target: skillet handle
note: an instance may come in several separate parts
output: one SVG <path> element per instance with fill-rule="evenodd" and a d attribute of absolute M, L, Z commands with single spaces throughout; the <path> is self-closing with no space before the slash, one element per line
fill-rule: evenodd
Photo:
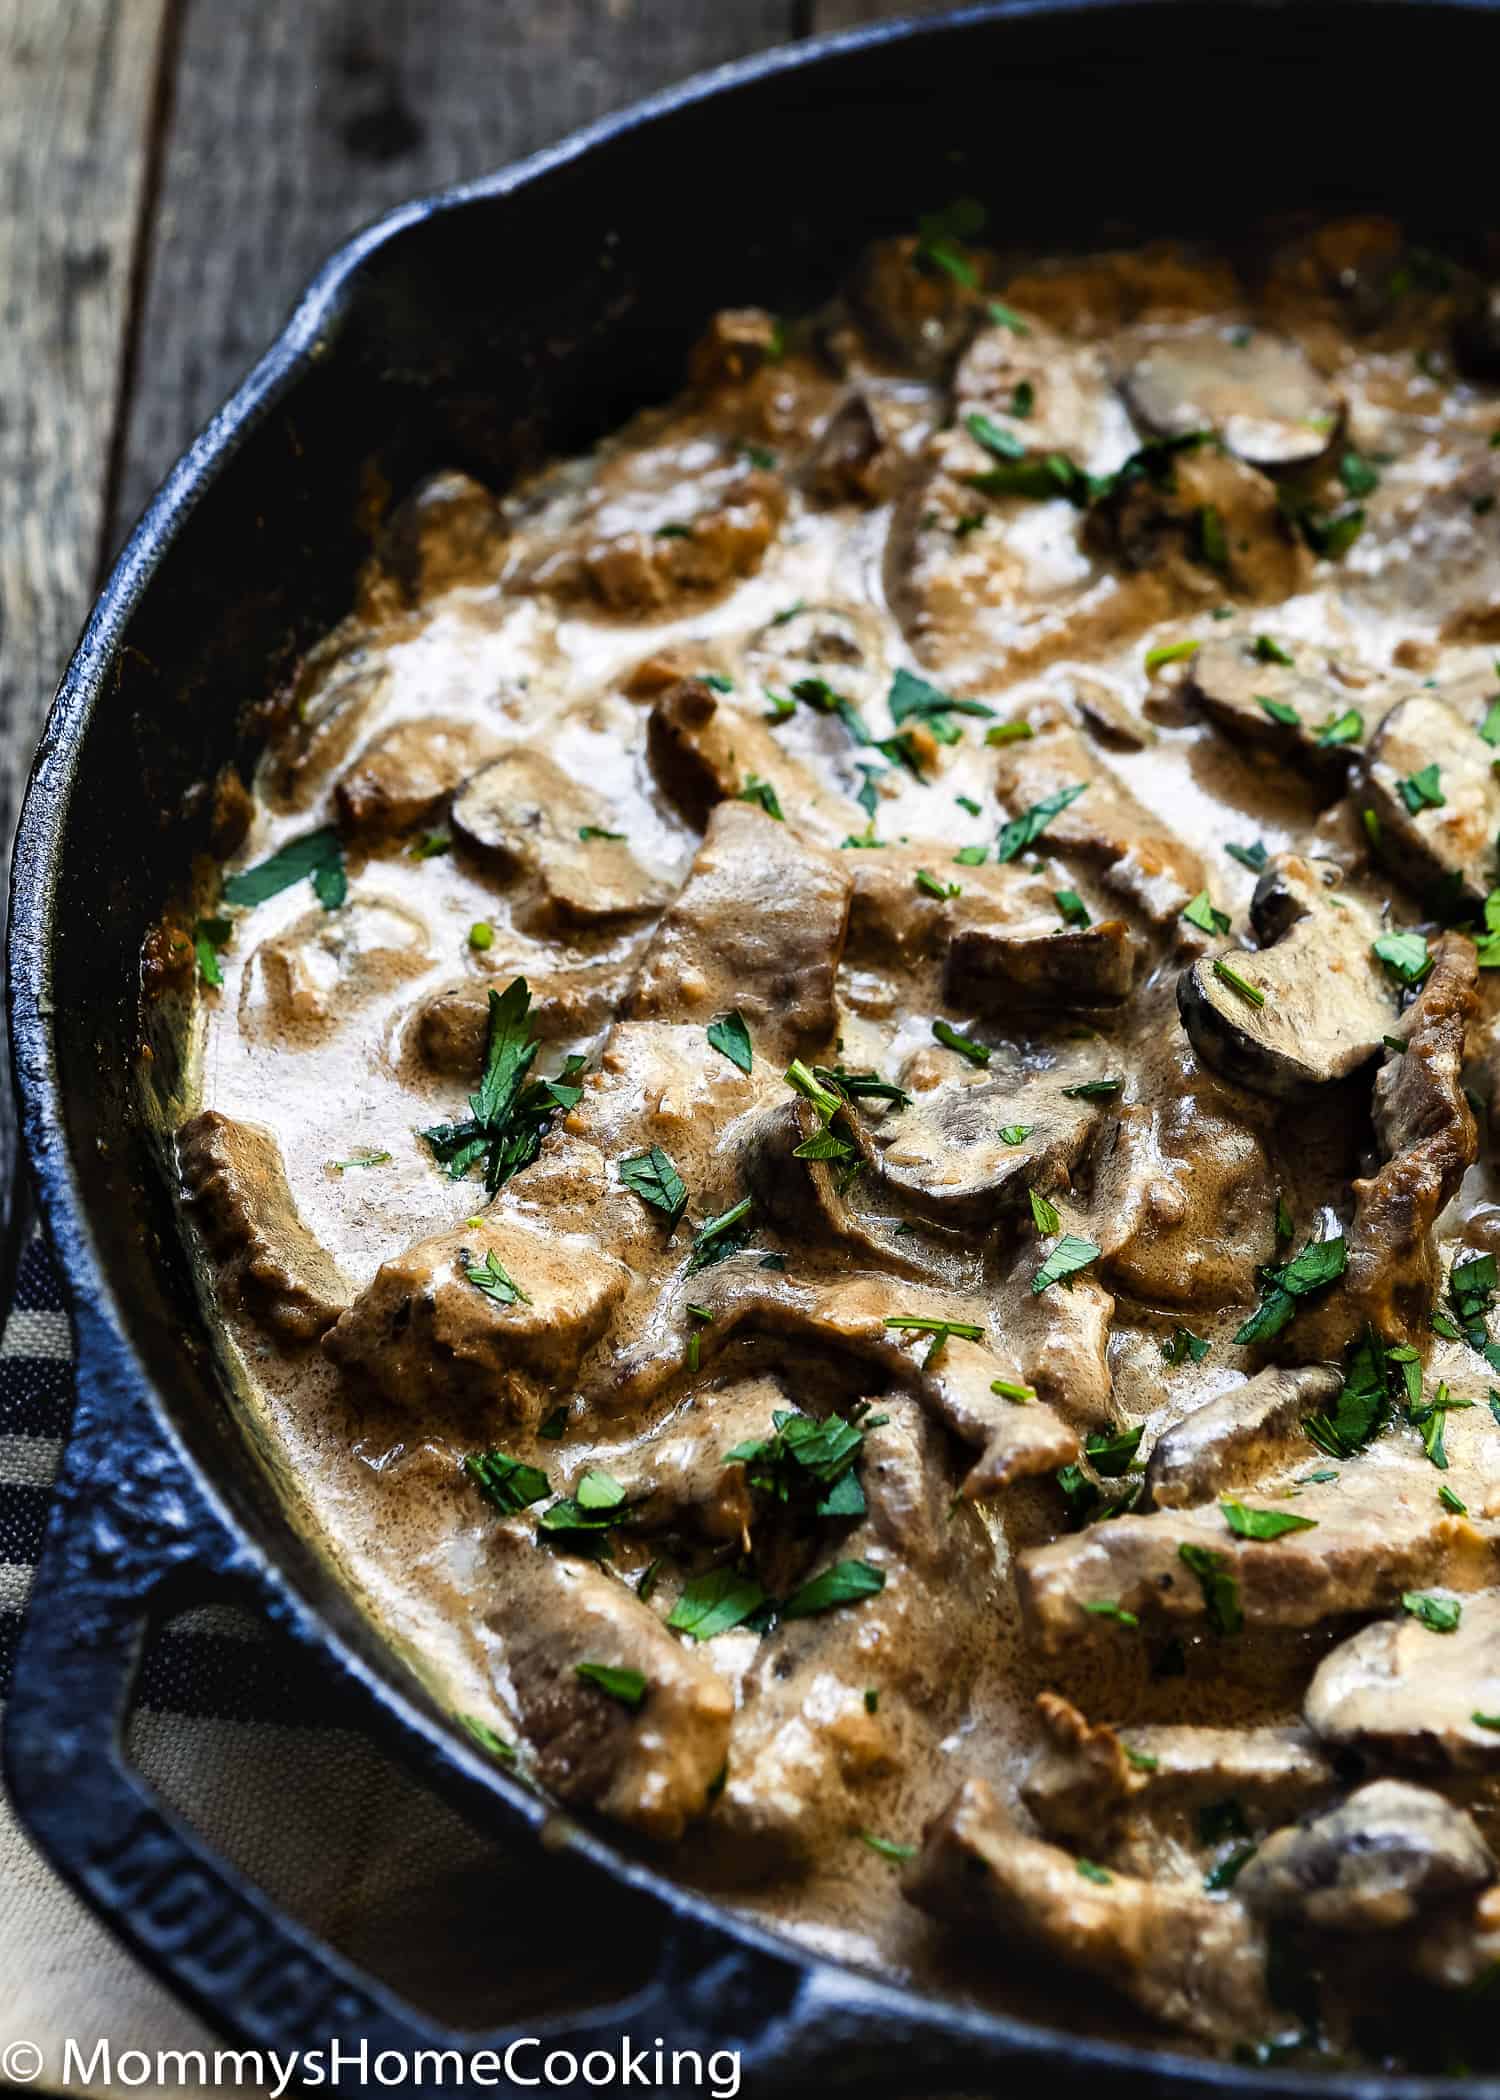
<path fill-rule="evenodd" d="M 862 2096 L 912 2087 L 934 2094 L 994 2072 L 1010 2053 L 940 2013 L 929 2023 L 893 1990 L 661 1908 L 662 1941 L 652 1977 L 624 2003 L 489 2036 L 455 2032 L 411 2009 L 287 1916 L 162 1802 L 130 1762 L 123 1737 L 136 1674 L 152 1618 L 193 1579 L 247 1580 L 254 1565 L 135 1385 L 127 1355 L 99 1312 L 78 1307 L 78 1406 L 16 1659 L 4 1730 L 5 1777 L 21 1819 L 46 1856 L 145 1964 L 205 2018 L 242 2045 L 279 2054 L 323 2052 L 322 2083 L 361 2087 L 382 2050 L 404 2058 L 408 2096 L 475 2090 L 517 2095 L 535 2091 L 548 2048 L 619 2055 L 623 2036 L 636 2048 L 738 2053 L 740 2075 L 762 2093 L 857 2086 Z M 420 2051 L 456 2051 L 462 2065 L 422 2075 L 409 2069 Z"/>

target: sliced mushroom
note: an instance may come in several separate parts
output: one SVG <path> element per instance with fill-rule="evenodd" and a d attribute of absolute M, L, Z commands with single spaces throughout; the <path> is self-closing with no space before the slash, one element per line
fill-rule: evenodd
<path fill-rule="evenodd" d="M 825 789 L 805 762 L 778 743 L 766 725 L 743 709 L 721 705 L 713 690 L 697 678 L 671 685 L 652 708 L 647 735 L 648 758 L 659 785 L 694 826 L 705 827 L 714 808 L 741 797 L 757 779 L 770 790 L 790 828 L 833 846 L 864 827 L 867 818 L 855 802 Z"/>
<path fill-rule="evenodd" d="M 1500 827 L 1500 786 L 1493 769 L 1494 752 L 1439 693 L 1419 692 L 1399 702 L 1385 717 L 1373 739 L 1356 790 L 1361 807 L 1372 811 L 1371 850 L 1382 863 L 1421 895 L 1455 903 L 1477 909 L 1491 887 L 1496 835 Z"/>
<path fill-rule="evenodd" d="M 1184 1507 L 1209 1501 L 1225 1493 L 1250 1485 L 1309 1450 L 1302 1425 L 1308 1416 L 1324 1411 L 1342 1387 L 1341 1373 L 1329 1364 L 1287 1369 L 1268 1368 L 1197 1409 L 1162 1433 L 1155 1446 L 1146 1470 L 1146 1500 L 1155 1507 Z"/>
<path fill-rule="evenodd" d="M 454 835 L 469 852 L 507 879 L 524 878 L 536 892 L 535 913 L 542 923 L 570 927 L 636 920 L 662 908 L 672 893 L 670 878 L 643 865 L 628 838 L 613 836 L 616 811 L 567 775 L 555 762 L 529 746 L 506 751 L 468 779 L 452 807 Z"/>
<path fill-rule="evenodd" d="M 892 415 L 885 399 L 876 388 L 866 385 L 852 389 L 828 419 L 816 442 L 806 473 L 807 486 L 816 499 L 829 504 L 845 502 L 872 504 L 888 500 L 901 476 L 904 464 L 899 447 L 902 420 Z"/>
<path fill-rule="evenodd" d="M 1130 996 L 1143 950 L 1123 920 L 1111 918 L 1078 930 L 1054 925 L 1021 926 L 979 922 L 959 925 L 950 944 L 944 978 L 944 996 L 950 1004 L 980 1012 L 1038 1008 L 1045 1010 L 1089 1009 L 1119 1005 Z"/>
<path fill-rule="evenodd" d="M 1279 503 L 1276 488 L 1265 475 L 1226 452 L 1207 444 L 1186 447 L 1155 470 L 1119 477 L 1107 496 L 1089 512 L 1086 531 L 1090 544 L 1131 572 L 1163 572 L 1183 609 L 1212 602 L 1227 592 L 1253 603 L 1279 603 L 1305 589 L 1312 575 L 1312 557 Z"/>
<path fill-rule="evenodd" d="M 481 1071 L 490 1024 L 489 993 L 503 991 L 516 975 L 526 976 L 532 999 L 527 1019 L 533 1033 L 545 1042 L 596 1035 L 616 1013 L 628 989 L 635 965 L 632 956 L 537 973 L 528 954 L 509 967 L 500 965 L 489 980 L 470 979 L 427 996 L 416 1013 L 414 1028 L 417 1050 L 423 1064 L 430 1072 L 474 1080 Z"/>
<path fill-rule="evenodd" d="M 404 979 L 421 975 L 432 965 L 431 928 L 413 911 L 391 899 L 354 893 L 338 911 L 316 907 L 256 946 L 246 965 L 239 998 L 239 1021 L 247 1037 L 293 1050 L 325 1039 L 361 1008 L 388 993 Z"/>
<path fill-rule="evenodd" d="M 1439 1638 L 1409 1614 L 1368 1625 L 1325 1657 L 1313 1677 L 1303 1706 L 1307 1722 L 1321 1740 L 1339 1748 L 1352 1748 L 1377 1761 L 1439 1774 L 1493 1770 L 1500 1765 L 1500 1593 L 1491 1592 L 1465 1600 L 1459 1625 Z"/>
<path fill-rule="evenodd" d="M 1185 693 L 1223 734 L 1250 748 L 1278 756 L 1313 778 L 1324 792 L 1337 791 L 1345 781 L 1352 758 L 1390 704 L 1390 695 L 1368 672 L 1323 647 L 1259 633 L 1246 633 L 1205 640 L 1193 654 L 1184 682 Z"/>
<path fill-rule="evenodd" d="M 1236 1880 L 1236 1894 L 1258 1917 L 1315 1931 L 1358 1935 L 1399 1931 L 1472 1895 L 1495 1880 L 1495 1861 L 1470 1815 L 1435 1792 L 1397 1780 L 1378 1780 L 1357 1790 L 1344 1803 L 1297 1826 L 1277 1832 L 1264 1843 Z"/>
<path fill-rule="evenodd" d="M 1343 400 L 1298 347 L 1286 338 L 1250 328 L 1205 324 L 1155 335 L 1122 377 L 1122 389 L 1133 414 L 1151 433 L 1168 438 L 1211 429 L 1239 459 L 1268 472 L 1304 466 L 1328 452 L 1343 421 Z"/>
<path fill-rule="evenodd" d="M 438 472 L 416 486 L 392 511 L 381 532 L 374 575 L 366 581 L 377 606 L 381 585 L 393 590 L 401 606 L 411 606 L 454 586 L 491 583 L 499 576 L 504 554 L 505 522 L 499 505 L 489 489 L 460 471 Z"/>
<path fill-rule="evenodd" d="M 1224 1078 L 1276 1099 L 1297 1100 L 1360 1069 L 1375 1057 L 1395 1021 L 1394 1000 L 1372 946 L 1382 927 L 1371 910 L 1349 894 L 1333 891 L 1313 863 L 1286 855 L 1260 878 L 1251 907 L 1252 924 L 1264 945 L 1254 953 L 1231 949 L 1219 958 L 1204 957 L 1181 973 L 1176 994 L 1182 1023 L 1197 1055 Z"/>
<path fill-rule="evenodd" d="M 849 284 L 849 303 L 881 348 L 910 363 L 926 376 L 942 377 L 978 323 L 983 307 L 971 287 L 932 262 L 914 236 L 877 240 L 866 251 Z"/>
<path fill-rule="evenodd" d="M 777 354 L 781 331 L 775 315 L 759 307 L 725 308 L 716 312 L 690 355 L 688 368 L 691 384 L 706 391 L 720 387 L 741 385 Z"/>

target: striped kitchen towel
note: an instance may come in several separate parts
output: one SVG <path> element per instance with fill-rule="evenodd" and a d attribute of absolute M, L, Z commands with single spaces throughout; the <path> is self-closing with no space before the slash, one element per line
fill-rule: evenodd
<path fill-rule="evenodd" d="M 394 1989 L 437 2016 L 474 2028 L 543 2016 L 580 2002 L 579 1977 L 601 1985 L 618 1969 L 621 1940 L 640 1946 L 639 1920 L 628 1935 L 609 1892 L 567 1905 L 553 1935 L 538 1904 L 539 1855 L 528 1845 L 503 1849 L 430 1797 L 372 1747 L 308 1662 L 240 1613 L 212 1607 L 184 1615 L 160 1632 L 147 1657 L 129 1738 L 133 1755 L 152 1783 L 228 1857 L 296 1915 Z M 37 2091 L 63 2090 L 70 2038 L 88 2063 L 99 2040 L 110 2040 L 112 2066 L 124 2051 L 213 2049 L 213 2038 L 133 1961 L 39 1858 L 0 1797 L 0 2061 L 8 2044 L 35 2043 L 45 2067 Z M 0 1347 L 0 1730 L 20 1626 L 72 1410 L 72 1342 L 56 1272 L 41 1237 L 26 1245 Z M 106 2077 L 67 2081 L 68 2092 L 123 2093 L 131 2087 Z"/>

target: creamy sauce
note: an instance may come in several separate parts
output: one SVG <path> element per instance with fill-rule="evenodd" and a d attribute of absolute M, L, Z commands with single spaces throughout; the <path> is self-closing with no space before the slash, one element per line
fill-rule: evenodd
<path fill-rule="evenodd" d="M 393 527 L 350 616 L 307 663 L 228 872 L 251 869 L 322 825 L 337 825 L 348 901 L 325 911 L 305 880 L 233 914 L 220 987 L 199 986 L 185 1104 L 272 1135 L 301 1232 L 331 1263 L 336 1307 L 354 1306 L 415 1243 L 460 1232 L 466 1219 L 578 1237 L 619 1267 L 618 1294 L 558 1380 L 525 1365 L 488 1385 L 439 1364 L 406 1392 L 359 1335 L 340 1361 L 277 1322 L 298 1245 L 274 1221 L 258 1284 L 223 1234 L 203 1265 L 254 1432 L 296 1508 L 371 1614 L 453 1711 L 548 1763 L 514 1655 L 529 1620 L 546 1630 L 560 1555 L 529 1543 L 538 1509 L 502 1520 L 462 1473 L 462 1454 L 491 1446 L 574 1492 L 588 1468 L 651 1475 L 666 1427 L 712 1441 L 770 1434 L 770 1408 L 895 1410 L 861 1459 L 869 1491 L 878 1436 L 900 1439 L 942 1524 L 819 1528 L 794 1568 L 859 1556 L 887 1577 L 880 1599 L 702 1644 L 677 1643 L 735 1704 L 726 1776 L 683 1829 L 664 1805 L 675 1754 L 633 1792 L 570 1739 L 555 1758 L 670 1862 L 823 1950 L 943 1990 L 1047 2011 L 1002 1944 L 987 1953 L 902 1897 L 892 1861 L 860 1838 L 919 1844 L 924 1826 L 977 1774 L 1027 1830 L 1021 1785 L 1046 1736 L 1035 1703 L 1053 1688 L 1096 1723 L 1263 1727 L 1296 1723 L 1314 1666 L 1361 1620 L 1344 1613 L 1217 1634 L 1194 1612 L 1138 1629 L 1084 1622 L 1048 1653 L 1023 1615 L 1016 1561 L 1074 1531 L 1052 1472 L 953 1504 L 976 1452 L 923 1398 L 924 1336 L 845 1353 L 754 1327 L 677 1369 L 639 1407 L 610 1386 L 620 1361 L 661 1342 L 666 1295 L 875 1273 L 891 1306 L 978 1307 L 986 1345 L 1077 1433 L 1143 1428 L 1135 1471 L 1105 1475 L 1107 1500 L 1138 1477 L 1161 1435 L 1263 1360 L 1234 1339 L 1261 1290 L 1256 1268 L 1349 1227 L 1352 1179 L 1374 1163 L 1368 1069 L 1294 1103 L 1201 1066 L 1177 1016 L 1179 974 L 1245 946 L 1257 875 L 1224 852 L 1255 845 L 1338 863 L 1341 891 L 1401 928 L 1423 924 L 1421 900 L 1375 858 L 1357 792 L 1195 700 L 1191 651 L 1269 637 L 1339 659 L 1347 704 L 1364 708 L 1355 764 L 1386 708 L 1427 681 L 1456 696 L 1478 690 L 1500 634 L 1500 535 L 1486 501 L 1500 402 L 1447 348 L 1458 300 L 1444 291 L 1396 296 L 1358 326 L 1350 287 L 1394 271 L 1393 235 L 1359 227 L 1306 238 L 1256 288 L 1168 250 L 1001 273 L 987 280 L 1029 333 L 997 325 L 943 270 L 893 243 L 845 303 L 771 344 L 744 320 L 701 355 L 694 388 L 498 503 L 455 480 Z M 1063 1229 L 1105 1248 L 1072 1291 L 1030 1289 L 1050 1239 L 998 1201 L 979 1224 L 933 1225 L 934 1210 L 866 1169 L 847 1196 L 863 1239 L 801 1232 L 758 1200 L 749 1252 L 681 1276 L 693 1230 L 745 1193 L 747 1146 L 794 1098 L 755 1027 L 748 1076 L 708 1046 L 701 1014 L 621 1023 L 662 907 L 688 881 L 703 832 L 649 736 L 677 678 L 710 677 L 715 722 L 786 828 L 872 882 L 861 862 L 897 868 L 918 905 L 855 901 L 855 933 L 837 974 L 837 1042 L 807 1061 L 878 1072 L 916 1100 L 865 1116 L 882 1171 L 901 1158 L 901 1117 L 1004 1072 L 1122 1082 L 1079 1109 L 1090 1128 L 1049 1181 Z M 1295 346 L 1299 383 L 1333 403 L 1302 464 L 1233 464 L 1242 514 L 1215 502 L 1169 516 L 1174 467 L 1164 467 L 1151 559 L 1130 552 L 1127 490 L 1091 504 L 976 484 L 1017 456 L 1110 475 L 1157 433 L 1143 420 L 1144 361 L 1207 335 L 1213 364 Z M 1492 1372 L 1463 1340 L 1422 1327 L 1423 1391 L 1450 1390 L 1444 1474 L 1404 1424 L 1307 1486 L 1322 1461 L 1305 1437 L 1242 1493 L 1336 1523 L 1338 1503 L 1426 1508 L 1444 1482 L 1467 1507 L 1459 1588 L 1493 1580 L 1500 1432 L 1486 1402 Z M 974 1009 L 942 968 L 946 938 L 991 879 L 1077 894 L 1094 924 L 1122 925 L 1136 977 L 1125 1003 Z M 466 1115 L 483 1053 L 482 989 L 528 978 L 546 1035 L 533 1076 L 588 1060 L 579 1106 L 557 1111 L 540 1155 L 498 1193 L 452 1181 L 420 1133 Z M 505 839 L 475 842 L 449 812 L 463 785 L 504 754 L 543 753 L 580 803 L 537 859 L 512 794 Z M 617 1589 L 661 1563 L 648 1605 L 663 1618 L 713 1550 L 684 1523 L 614 1534 Z M 1000 825 L 1041 799 L 1026 783 L 1082 749 L 1092 782 L 1003 872 Z M 1484 1151 L 1438 1226 L 1444 1264 L 1500 1240 Z M 1087 814 L 1123 789 L 1124 825 L 1163 840 L 1156 887 L 1122 880 Z M 670 1238 L 660 1214 L 619 1190 L 618 1159 L 659 1143 L 689 1191 Z M 1363 509 L 1363 529 L 1336 560 L 1276 516 L 1275 489 L 1297 491 L 1318 523 Z M 887 696 L 902 667 L 984 712 L 892 719 Z M 1055 1354 L 1072 1309 L 1105 1295 L 1088 1376 Z M 1107 1181 L 1112 1134 L 1123 1113 L 1149 1165 Z M 1069 2026 L 1138 2022 L 1109 1999 L 1086 2010 L 1064 1973 Z M 869 416 L 875 436 L 836 469 L 836 415 Z M 858 712 L 864 742 L 795 683 L 819 678 Z M 994 1053 L 986 1070 L 933 1041 L 945 1019 Z M 1181 917 L 1200 889 L 1230 917 L 1228 942 Z M 1470 1022 L 1471 1081 L 1487 1090 L 1489 1021 Z M 795 1702 L 772 1726 L 778 1643 L 793 1667 Z M 970 893 L 929 905 L 914 868 Z M 583 902 L 563 898 L 562 861 L 583 859 Z M 1176 454 L 1177 491 L 1219 450 Z M 280 1199 L 247 1169 L 247 1214 Z M 433 1002 L 454 994 L 463 1027 L 444 1033 Z M 1162 1870 L 1200 1888 L 1205 1855 Z M 615 881 L 640 904 L 597 916 Z M 591 990 L 549 1003 L 559 972 Z"/>

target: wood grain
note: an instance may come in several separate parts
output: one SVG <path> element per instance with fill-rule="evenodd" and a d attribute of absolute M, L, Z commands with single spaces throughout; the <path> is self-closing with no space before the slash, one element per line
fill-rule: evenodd
<path fill-rule="evenodd" d="M 347 233 L 415 193 L 495 168 L 664 83 L 795 35 L 806 11 L 793 0 L 445 0 L 440 8 L 417 0 L 190 0 L 184 26 L 149 271 L 114 534 L 118 540 L 178 452 L 273 336 L 307 277 Z"/>
<path fill-rule="evenodd" d="M 42 718 L 91 598 L 99 557 L 112 437 L 121 385 L 133 255 L 146 191 L 151 117 L 166 0 L 0 0 L 0 853 L 4 852 Z"/>

